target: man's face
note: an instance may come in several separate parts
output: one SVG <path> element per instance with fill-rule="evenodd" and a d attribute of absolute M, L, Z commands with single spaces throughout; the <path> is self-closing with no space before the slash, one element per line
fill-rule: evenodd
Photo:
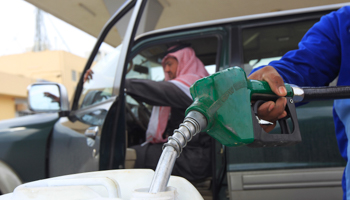
<path fill-rule="evenodd" d="M 165 65 L 164 69 L 165 73 L 167 73 L 170 79 L 171 80 L 176 78 L 176 74 L 178 66 L 178 62 L 176 58 L 172 57 L 168 57 L 165 61 Z"/>

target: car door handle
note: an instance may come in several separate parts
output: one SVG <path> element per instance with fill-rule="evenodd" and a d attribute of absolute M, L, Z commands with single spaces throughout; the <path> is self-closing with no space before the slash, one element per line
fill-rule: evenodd
<path fill-rule="evenodd" d="M 99 127 L 97 126 L 94 126 L 87 128 L 84 134 L 85 134 L 86 137 L 93 139 L 95 139 L 99 131 Z"/>

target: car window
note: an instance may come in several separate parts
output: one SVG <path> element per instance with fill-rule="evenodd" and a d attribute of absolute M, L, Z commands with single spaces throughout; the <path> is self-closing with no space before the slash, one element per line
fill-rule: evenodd
<path fill-rule="evenodd" d="M 128 43 L 129 39 L 123 40 L 130 35 L 125 35 L 129 25 L 135 23 L 129 21 L 135 8 L 131 8 L 128 12 L 113 25 L 111 24 L 105 26 L 101 33 L 101 35 L 98 39 L 104 42 L 98 41 L 92 52 L 95 56 L 92 63 L 90 65 L 90 57 L 88 61 L 89 66 L 87 67 L 93 72 L 89 80 L 83 82 L 83 88 L 78 88 L 79 96 L 78 101 L 74 102 L 73 109 L 78 108 L 78 109 L 97 104 L 108 100 L 117 95 L 119 88 L 119 82 L 116 82 L 116 79 L 120 80 L 121 73 L 117 72 L 124 70 L 116 68 L 120 61 L 119 57 L 122 56 L 124 61 L 125 46 L 121 43 Z M 120 15 L 123 15 L 121 11 Z M 114 19 L 118 19 L 118 17 Z M 113 20 L 109 22 L 115 21 Z M 82 77 L 84 77 L 85 73 Z"/>
<path fill-rule="evenodd" d="M 140 52 L 129 62 L 127 70 L 126 78 L 129 79 L 133 78 L 142 79 L 147 79 L 155 81 L 160 81 L 164 80 L 164 73 L 163 68 L 161 64 L 162 59 L 165 53 L 171 44 L 165 45 L 160 45 L 148 48 Z M 209 74 L 215 73 L 216 69 L 215 58 L 215 54 L 210 62 L 202 61 L 205 67 Z M 136 103 L 131 97 L 127 96 L 127 102 L 132 103 Z M 217 39 L 213 37 L 214 38 L 210 38 L 217 43 Z M 215 51 L 216 45 L 210 47 L 214 49 Z M 195 43 L 197 42 L 192 42 Z"/>
<path fill-rule="evenodd" d="M 277 60 L 286 53 L 291 50 L 298 48 L 298 44 L 304 35 L 310 27 L 320 19 L 311 19 L 300 21 L 260 26 L 244 28 L 241 30 L 242 39 L 241 43 L 243 51 L 243 56 L 244 68 L 247 74 L 247 75 L 251 72 L 253 68 L 268 64 L 270 61 Z"/>
<path fill-rule="evenodd" d="M 101 102 L 107 100 L 113 96 L 112 90 L 113 90 L 114 79 L 119 56 L 121 47 L 121 45 L 105 56 L 94 65 L 93 65 L 91 69 L 93 73 L 92 74 L 90 79 L 86 80 L 83 86 L 83 90 L 79 100 L 79 107 L 81 108 Z"/>
<path fill-rule="evenodd" d="M 158 81 L 159 81 L 163 80 L 164 76 L 164 74 L 161 66 L 159 60 L 156 60 L 150 59 L 140 53 L 136 55 L 128 65 L 127 73 L 126 78 L 128 79 L 130 78 L 147 79 Z"/>
<path fill-rule="evenodd" d="M 129 63 L 126 78 L 151 79 L 149 80 L 160 81 L 164 80 L 164 73 L 163 68 L 161 64 L 161 59 L 156 60 L 152 60 L 146 57 L 141 54 L 136 55 L 133 60 Z M 209 74 L 211 74 L 215 73 L 216 65 L 206 65 L 205 67 Z"/>
<path fill-rule="evenodd" d="M 146 79 L 156 81 L 163 81 L 165 77 L 162 65 L 161 66 L 162 59 L 165 55 L 169 47 L 173 46 L 175 43 L 169 43 L 165 44 L 157 45 L 138 51 L 140 52 L 135 53 L 131 61 L 129 61 L 127 69 L 126 79 Z M 152 111 L 152 106 L 136 100 L 129 95 L 126 95 L 126 122 L 128 134 L 128 146 L 140 144 L 145 141 L 145 133 L 148 126 L 149 118 Z M 216 72 L 216 63 L 218 40 L 216 37 L 207 38 L 195 39 L 188 41 L 183 41 L 183 43 L 189 44 L 194 50 L 197 56 L 203 63 L 209 74 Z M 204 40 L 207 44 L 207 48 L 203 48 Z"/>

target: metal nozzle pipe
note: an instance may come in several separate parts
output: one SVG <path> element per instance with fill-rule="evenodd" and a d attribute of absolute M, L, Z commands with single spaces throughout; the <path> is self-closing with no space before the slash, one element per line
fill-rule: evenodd
<path fill-rule="evenodd" d="M 180 124 L 179 129 L 174 130 L 174 132 L 172 136 L 168 138 L 168 142 L 163 145 L 163 151 L 159 160 L 157 166 L 155 173 L 150 186 L 149 193 L 156 193 L 160 192 L 165 191 L 175 162 L 176 158 L 180 156 L 182 150 L 192 138 L 194 136 L 202 130 L 207 127 L 207 120 L 204 115 L 196 111 L 190 111 L 184 120 L 183 124 Z"/>

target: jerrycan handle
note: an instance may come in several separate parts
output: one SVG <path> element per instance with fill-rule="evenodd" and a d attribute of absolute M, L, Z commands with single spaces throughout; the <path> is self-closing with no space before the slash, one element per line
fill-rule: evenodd
<path fill-rule="evenodd" d="M 256 115 L 258 107 L 266 101 L 262 100 L 259 100 L 254 103 L 251 108 L 254 133 L 254 141 L 247 146 L 252 147 L 266 147 L 283 146 L 287 146 L 295 144 L 301 142 L 301 136 L 298 123 L 295 107 L 292 97 L 287 97 L 287 101 L 286 108 L 287 116 L 279 120 L 278 121 L 280 128 L 279 133 L 266 133 L 260 125 Z M 290 122 L 288 123 L 289 118 Z"/>

